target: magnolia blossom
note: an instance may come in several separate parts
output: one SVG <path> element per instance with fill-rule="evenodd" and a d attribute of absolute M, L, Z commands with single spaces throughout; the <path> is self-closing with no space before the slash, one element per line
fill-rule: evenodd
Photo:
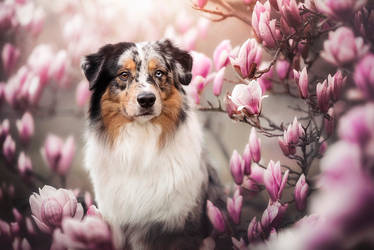
<path fill-rule="evenodd" d="M 267 96 L 262 96 L 262 91 L 261 87 L 256 80 L 252 80 L 248 85 L 244 84 L 239 84 L 235 85 L 231 95 L 229 97 L 233 103 L 234 104 L 236 105 L 236 110 L 238 111 L 242 111 L 242 110 L 246 111 L 249 115 L 259 115 L 261 111 L 261 103 L 263 98 Z"/>
<path fill-rule="evenodd" d="M 21 119 L 16 121 L 16 125 L 20 138 L 23 140 L 21 141 L 27 142 L 34 134 L 34 121 L 32 116 L 29 112 L 25 112 Z"/>
<path fill-rule="evenodd" d="M 246 144 L 242 157 L 243 158 L 244 170 L 244 174 L 246 175 L 250 175 L 251 173 L 251 168 L 252 156 L 250 150 L 250 145 L 248 144 Z"/>
<path fill-rule="evenodd" d="M 219 96 L 221 94 L 223 85 L 225 69 L 225 67 L 224 67 L 220 69 L 215 76 L 213 83 L 213 93 L 215 96 Z"/>
<path fill-rule="evenodd" d="M 223 216 L 220 210 L 216 206 L 215 207 L 211 201 L 207 200 L 207 214 L 210 221 L 215 229 L 216 230 L 221 233 L 225 231 L 225 221 Z"/>
<path fill-rule="evenodd" d="M 254 8 L 252 16 L 252 26 L 258 37 L 263 41 L 264 45 L 268 47 L 273 48 L 277 45 L 277 40 L 280 40 L 281 37 L 279 29 L 276 28 L 276 19 L 270 20 L 270 13 L 271 9 L 269 1 L 266 1 L 263 5 L 261 2 L 257 1 Z"/>
<path fill-rule="evenodd" d="M 15 238 L 14 239 L 14 240 L 12 244 L 13 250 L 30 250 L 32 249 L 29 243 L 26 238 L 22 238 L 22 239 L 17 237 Z"/>
<path fill-rule="evenodd" d="M 261 75 L 257 80 L 259 84 L 261 87 L 263 93 L 264 93 L 268 90 L 272 89 L 272 79 L 274 71 L 272 66 L 269 71 Z"/>
<path fill-rule="evenodd" d="M 252 158 L 253 161 L 257 163 L 261 160 L 261 142 L 257 135 L 255 128 L 252 127 L 249 137 L 249 147 Z"/>
<path fill-rule="evenodd" d="M 282 178 L 282 173 L 281 168 L 279 160 L 275 163 L 271 160 L 268 165 L 267 168 L 264 173 L 264 183 L 272 201 L 276 201 L 280 199 L 282 194 L 282 192 L 287 181 L 288 177 L 289 170 L 286 171 Z"/>
<path fill-rule="evenodd" d="M 306 200 L 308 192 L 309 186 L 306 182 L 305 180 L 305 176 L 306 175 L 302 174 L 296 184 L 294 192 L 294 195 L 297 209 L 301 211 L 305 209 L 306 205 Z"/>
<path fill-rule="evenodd" d="M 335 101 L 336 101 L 339 99 L 341 91 L 347 78 L 348 77 L 343 77 L 341 71 L 337 71 L 332 77 L 329 73 L 327 81 L 328 83 L 328 91 L 330 94 L 331 98 Z"/>
<path fill-rule="evenodd" d="M 44 146 L 41 150 L 42 157 L 48 166 L 54 171 L 61 175 L 65 175 L 68 170 L 70 169 L 71 165 L 75 152 L 75 145 L 74 138 L 71 136 L 68 137 L 64 143 L 62 139 L 54 135 L 50 134 L 47 138 L 45 142 Z"/>
<path fill-rule="evenodd" d="M 244 169 L 242 157 L 240 155 L 235 149 L 230 160 L 230 170 L 235 182 L 237 185 L 241 185 L 243 181 L 244 173 Z"/>
<path fill-rule="evenodd" d="M 52 250 L 63 249 L 79 249 L 102 250 L 115 250 L 114 246 L 112 232 L 109 226 L 102 218 L 95 216 L 87 216 L 81 221 L 75 218 L 65 218 L 62 223 L 62 230 L 60 229 L 55 230 L 53 234 L 53 243 L 51 247 Z"/>
<path fill-rule="evenodd" d="M 205 8 L 203 7 L 207 4 L 208 0 L 194 0 L 194 3 L 200 8 Z"/>
<path fill-rule="evenodd" d="M 213 59 L 216 69 L 216 70 L 220 70 L 223 66 L 224 67 L 230 62 L 229 57 L 232 48 L 231 46 L 231 42 L 228 40 L 223 40 L 216 48 L 214 51 L 213 55 Z"/>
<path fill-rule="evenodd" d="M 262 55 L 262 50 L 255 39 L 249 39 L 241 45 L 240 49 L 233 51 L 233 53 L 230 57 L 230 61 L 236 72 L 243 78 L 248 78 L 252 77 L 261 61 Z"/>
<path fill-rule="evenodd" d="M 299 91 L 301 97 L 305 99 L 306 98 L 308 97 L 308 75 L 306 67 L 305 66 L 301 72 L 299 72 L 295 70 L 293 71 L 294 75 L 294 78 L 297 84 Z"/>
<path fill-rule="evenodd" d="M 279 145 L 283 153 L 283 154 L 287 156 L 291 154 L 292 155 L 296 153 L 296 146 L 299 141 L 299 138 L 303 136 L 305 133 L 304 129 L 298 121 L 296 117 L 295 116 L 293 123 L 288 126 L 287 130 L 284 131 L 283 137 L 279 137 L 278 140 Z"/>
<path fill-rule="evenodd" d="M 35 47 L 34 48 L 30 55 L 28 59 L 28 65 L 32 70 L 39 78 L 40 81 L 42 85 L 45 85 L 50 78 L 50 68 L 54 59 L 52 48 L 48 45 L 44 44 L 40 44 Z"/>
<path fill-rule="evenodd" d="M 277 226 L 287 210 L 288 204 L 286 204 L 282 205 L 281 203 L 277 201 L 278 202 L 269 202 L 269 203 L 263 214 L 261 218 L 261 225 L 260 229 L 264 231 L 264 232 L 268 234 L 270 233 L 272 228 L 276 226 Z"/>
<path fill-rule="evenodd" d="M 64 83 L 67 81 L 63 78 L 65 78 L 67 73 L 67 66 L 68 62 L 67 53 L 65 50 L 60 50 L 55 57 L 50 66 L 48 74 L 52 78 L 56 81 L 57 81 L 58 85 L 65 88 Z"/>
<path fill-rule="evenodd" d="M 3 144 L 3 154 L 7 160 L 9 162 L 10 162 L 14 159 L 16 147 L 16 145 L 13 139 L 12 139 L 11 135 L 7 135 Z"/>
<path fill-rule="evenodd" d="M 16 65 L 18 59 L 20 55 L 20 50 L 11 44 L 10 43 L 6 43 L 3 47 L 2 52 L 2 62 L 4 69 L 4 70 L 8 75 L 13 70 Z"/>
<path fill-rule="evenodd" d="M 329 107 L 330 93 L 328 87 L 326 79 L 323 83 L 318 83 L 316 87 L 317 100 L 319 108 L 320 108 L 321 112 L 325 113 L 328 111 Z"/>
<path fill-rule="evenodd" d="M 374 99 L 374 75 L 373 71 L 374 65 L 374 54 L 369 53 L 371 54 L 366 55 L 356 66 L 355 68 L 354 77 L 355 83 L 362 92 L 367 98 Z"/>
<path fill-rule="evenodd" d="M 253 218 L 250 222 L 248 226 L 247 233 L 248 241 L 251 242 L 255 240 L 259 237 L 258 227 L 258 223 L 256 217 L 253 217 Z"/>
<path fill-rule="evenodd" d="M 206 78 L 208 75 L 210 71 L 212 66 L 212 62 L 210 58 L 205 55 L 205 54 L 193 51 L 191 54 L 193 58 L 192 74 L 195 78 L 195 76 L 200 76 L 204 78 Z"/>
<path fill-rule="evenodd" d="M 0 127 L 0 139 L 2 139 L 6 137 L 9 133 L 10 125 L 10 123 L 8 119 L 5 119 L 1 122 Z"/>
<path fill-rule="evenodd" d="M 297 3 L 296 0 L 277 0 L 278 8 L 282 17 L 286 20 L 288 24 L 294 27 L 297 27 L 301 25 L 303 20 L 300 14 L 299 8 Z"/>
<path fill-rule="evenodd" d="M 286 60 L 278 60 L 276 64 L 276 71 L 278 75 L 278 77 L 282 80 L 286 79 L 290 71 L 290 63 Z"/>
<path fill-rule="evenodd" d="M 17 165 L 19 173 L 22 175 L 20 176 L 28 177 L 29 174 L 32 169 L 32 163 L 30 157 L 29 157 L 23 152 L 21 152 L 18 158 L 18 165 Z"/>
<path fill-rule="evenodd" d="M 237 189 L 234 194 L 233 198 L 227 198 L 227 209 L 228 213 L 235 224 L 239 224 L 240 222 L 240 218 L 243 200 L 243 196 L 240 195 L 240 189 Z"/>
<path fill-rule="evenodd" d="M 352 30 L 346 27 L 341 27 L 334 31 L 329 32 L 329 38 L 324 43 L 324 51 L 320 54 L 324 59 L 330 63 L 335 65 L 340 66 L 351 63 L 356 60 L 363 56 L 369 50 L 369 46 L 364 44 L 364 41 L 362 37 L 358 37 L 356 38 Z"/>
<path fill-rule="evenodd" d="M 354 12 L 361 8 L 362 6 L 366 4 L 367 0 L 342 0 L 338 1 L 332 0 L 323 0 L 319 1 L 316 1 L 316 5 L 318 9 L 319 10 L 329 16 L 337 19 L 346 20 L 346 18 L 352 17 Z"/>
<path fill-rule="evenodd" d="M 32 213 L 32 217 L 41 231 L 48 233 L 52 233 L 55 228 L 60 226 L 62 221 L 64 217 L 73 217 L 79 219 L 81 219 L 83 215 L 83 209 L 80 203 L 78 203 L 74 195 L 70 190 L 62 189 L 56 189 L 50 186 L 46 185 L 41 189 L 39 189 L 39 194 L 35 193 L 30 196 L 29 200 L 31 208 Z"/>
<path fill-rule="evenodd" d="M 76 90 L 76 102 L 79 107 L 83 107 L 88 101 L 91 95 L 91 93 L 89 90 L 89 84 L 87 80 L 83 80 L 79 82 L 77 87 Z"/>

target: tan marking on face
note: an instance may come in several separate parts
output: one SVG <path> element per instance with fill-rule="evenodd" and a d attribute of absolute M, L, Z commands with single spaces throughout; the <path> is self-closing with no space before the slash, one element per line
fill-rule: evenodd
<path fill-rule="evenodd" d="M 125 60 L 123 64 L 121 69 L 118 71 L 128 70 L 132 72 L 133 74 L 136 70 L 136 64 L 132 59 L 128 59 L 126 60 Z"/>
<path fill-rule="evenodd" d="M 112 145 L 118 137 L 120 130 L 125 124 L 133 121 L 127 117 L 123 113 L 122 108 L 124 104 L 123 102 L 127 102 L 126 98 L 120 98 L 125 94 L 115 95 L 110 93 L 109 86 L 101 98 L 101 114 L 104 127 L 109 139 L 110 144 Z"/>
<path fill-rule="evenodd" d="M 162 110 L 160 115 L 151 120 L 154 124 L 158 124 L 161 126 L 162 130 L 159 140 L 159 147 L 162 148 L 165 144 L 168 136 L 171 136 L 177 127 L 179 119 L 179 113 L 181 110 L 183 101 L 181 93 L 176 89 L 174 85 L 170 88 L 170 93 L 161 92 L 162 106 Z"/>
<path fill-rule="evenodd" d="M 156 59 L 151 59 L 150 61 L 149 59 L 148 66 L 148 71 L 153 73 L 159 66 L 159 61 Z"/>

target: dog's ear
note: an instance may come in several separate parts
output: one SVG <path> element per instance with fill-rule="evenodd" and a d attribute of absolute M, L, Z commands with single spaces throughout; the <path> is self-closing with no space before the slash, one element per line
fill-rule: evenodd
<path fill-rule="evenodd" d="M 173 45 L 171 41 L 167 39 L 161 42 L 163 43 L 163 44 L 168 53 L 176 63 L 176 70 L 179 83 L 183 85 L 187 85 L 191 82 L 192 76 L 191 72 L 192 68 L 193 60 L 190 54 L 186 51 L 180 49 Z"/>
<path fill-rule="evenodd" d="M 105 56 L 99 50 L 99 52 L 85 56 L 81 61 L 81 67 L 85 76 L 89 82 L 89 90 L 93 90 L 99 81 L 101 77 L 105 60 Z"/>

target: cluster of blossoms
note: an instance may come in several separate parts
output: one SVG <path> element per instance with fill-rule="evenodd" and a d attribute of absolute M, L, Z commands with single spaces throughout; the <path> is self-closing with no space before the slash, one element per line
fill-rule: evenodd
<path fill-rule="evenodd" d="M 227 186 L 226 207 L 221 207 L 207 200 L 207 215 L 214 229 L 210 237 L 204 239 L 204 249 L 214 249 L 216 240 L 227 239 L 235 249 L 322 249 L 373 248 L 374 244 L 370 236 L 373 228 L 374 190 L 373 166 L 374 162 L 374 34 L 374 5 L 366 0 L 268 0 L 264 1 L 246 0 L 234 3 L 230 1 L 194 0 L 192 7 L 218 22 L 233 16 L 248 25 L 249 37 L 236 47 L 228 38 L 218 43 L 211 57 L 195 50 L 200 40 L 206 37 L 210 25 L 207 19 L 194 19 L 186 12 L 178 13 L 174 25 L 164 26 L 162 16 L 173 17 L 172 8 L 159 8 L 161 14 L 155 16 L 153 12 L 157 1 L 145 0 L 142 4 L 142 15 L 128 9 L 126 3 L 116 3 L 117 9 L 106 1 L 96 0 L 91 2 L 68 0 L 55 2 L 47 11 L 31 0 L 7 0 L 0 3 L 0 30 L 4 36 L 1 52 L 2 81 L 0 85 L 1 116 L 0 125 L 1 164 L 7 172 L 22 184 L 4 183 L 0 185 L 0 207 L 9 211 L 8 215 L 0 215 L 0 245 L 12 249 L 114 249 L 113 232 L 93 203 L 90 193 L 66 189 L 66 181 L 76 153 L 76 138 L 69 136 L 62 138 L 49 131 L 45 134 L 39 127 L 39 117 L 54 117 L 59 115 L 59 93 L 68 94 L 75 90 L 76 107 L 66 112 L 79 120 L 90 95 L 87 82 L 79 77 L 79 59 L 103 44 L 120 40 L 130 41 L 137 40 L 140 33 L 144 33 L 144 41 L 167 37 L 190 52 L 193 58 L 192 79 L 187 91 L 201 111 L 225 112 L 231 120 L 250 125 L 249 138 L 241 155 L 234 149 L 229 165 L 234 184 Z M 268 117 L 267 105 L 275 95 L 285 97 L 295 117 L 293 121 L 276 121 Z M 43 34 L 49 12 L 56 16 L 61 27 L 59 47 L 47 42 L 37 44 L 39 34 Z M 58 176 L 62 188 L 57 189 L 49 185 L 51 180 L 36 172 L 38 160 L 32 154 L 32 147 L 41 148 L 37 155 L 52 172 Z M 267 159 L 267 149 L 263 140 L 269 140 L 279 152 L 280 159 Z M 19 203 L 23 183 L 28 191 L 29 207 Z M 123 33 L 123 26 L 111 25 L 118 19 L 130 24 Z M 203 95 L 211 87 L 214 101 Z M 19 41 L 28 39 L 34 42 L 31 47 Z M 247 213 L 255 202 L 257 206 L 255 213 Z M 314 176 L 316 166 L 320 166 L 320 176 Z M 41 145 L 32 139 L 41 134 Z M 328 146 L 332 138 L 339 140 Z"/>

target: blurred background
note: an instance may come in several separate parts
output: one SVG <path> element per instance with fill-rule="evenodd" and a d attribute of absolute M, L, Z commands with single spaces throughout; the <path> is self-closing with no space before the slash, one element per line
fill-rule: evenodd
<path fill-rule="evenodd" d="M 175 44 L 189 51 L 194 50 L 205 54 L 211 58 L 217 45 L 224 39 L 230 40 L 233 48 L 240 45 L 252 35 L 248 26 L 237 19 L 229 18 L 219 22 L 210 21 L 205 14 L 192 9 L 193 3 L 189 0 L 171 1 L 161 0 L 144 0 L 140 1 L 122 0 L 94 0 L 88 1 L 66 0 L 52 1 L 46 0 L 28 1 L 19 1 L 19 7 L 15 8 L 16 16 L 17 28 L 1 34 L 1 47 L 10 42 L 19 49 L 19 57 L 11 73 L 3 71 L 4 67 L 0 67 L 0 81 L 6 83 L 3 100 L 0 107 L 0 120 L 9 119 L 11 134 L 16 135 L 16 120 L 21 118 L 26 109 L 32 112 L 35 123 L 35 134 L 28 144 L 16 145 L 17 151 L 22 148 L 32 160 L 32 169 L 51 185 L 58 187 L 62 186 L 61 178 L 53 173 L 42 156 L 41 151 L 48 135 L 54 134 L 65 140 L 69 135 L 74 137 L 76 151 L 70 169 L 66 175 L 66 187 L 92 192 L 92 188 L 82 162 L 88 93 L 88 83 L 83 80 L 79 65 L 80 57 L 95 52 L 105 44 L 126 41 L 135 42 L 156 40 L 167 37 L 173 40 Z M 248 142 L 250 127 L 246 124 L 235 122 L 224 113 L 199 112 L 200 119 L 205 129 L 205 148 L 212 163 L 217 169 L 222 180 L 228 184 L 233 184 L 229 169 L 229 160 L 234 149 L 241 153 Z M 16 81 L 22 66 L 38 70 L 49 70 L 55 64 L 64 70 L 58 77 L 48 79 L 40 95 L 34 103 L 14 103 L 11 84 Z M 298 98 L 291 99 L 280 95 L 275 95 L 263 101 L 263 111 L 276 122 L 291 122 L 297 113 L 288 108 L 291 105 L 303 105 Z M 294 162 L 283 156 L 277 142 L 277 138 L 267 138 L 260 135 L 262 147 L 262 164 L 266 166 L 270 159 L 280 160 L 282 164 L 293 166 Z M 17 181 L 16 176 L 5 168 L 0 167 L 0 183 L 17 183 L 15 189 L 23 189 L 25 196 L 17 199 L 26 201 L 29 194 L 27 183 Z M 238 80 L 232 68 L 228 66 L 223 93 L 229 92 Z M 207 100 L 216 104 L 218 99 L 212 94 L 212 88 L 210 84 L 203 91 L 200 106 L 207 106 Z M 241 0 L 231 0 L 233 5 L 238 4 L 242 15 L 251 15 Z M 4 0 L 1 14 L 6 16 L 6 2 Z M 0 164 L 9 164 L 3 158 Z M 271 59 L 265 52 L 263 58 Z"/>

